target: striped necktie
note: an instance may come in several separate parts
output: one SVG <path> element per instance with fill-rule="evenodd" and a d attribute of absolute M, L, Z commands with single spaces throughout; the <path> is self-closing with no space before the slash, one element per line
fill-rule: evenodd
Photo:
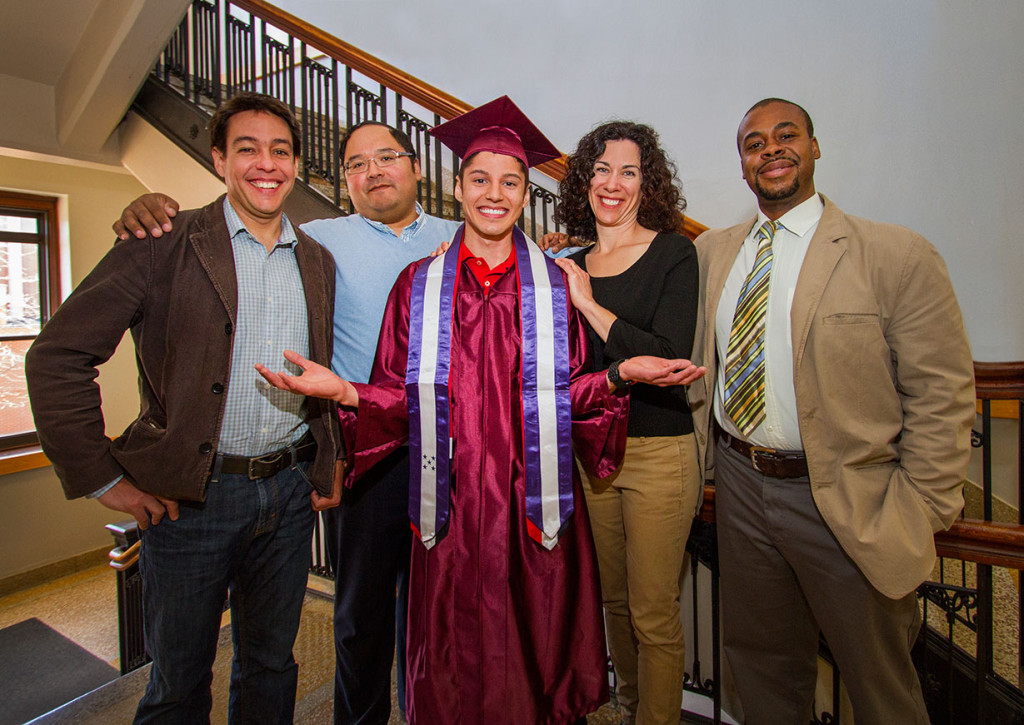
<path fill-rule="evenodd" d="M 732 324 L 725 368 L 725 385 L 724 406 L 726 412 L 744 436 L 748 436 L 765 419 L 765 325 L 771 269 L 773 260 L 772 241 L 776 232 L 783 225 L 769 219 L 760 227 L 755 238 L 759 243 L 753 268 L 746 278 L 739 296 Z"/>

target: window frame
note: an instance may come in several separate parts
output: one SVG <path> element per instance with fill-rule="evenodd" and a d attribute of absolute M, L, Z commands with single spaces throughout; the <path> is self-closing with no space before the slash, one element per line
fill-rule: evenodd
<path fill-rule="evenodd" d="M 58 198 L 0 189 L 0 216 L 25 216 L 35 218 L 39 221 L 39 231 L 35 234 L 0 232 L 5 241 L 36 244 L 38 248 L 40 291 L 40 326 L 45 325 L 61 302 Z M 38 445 L 38 435 L 34 429 L 30 432 L 0 436 L 0 454 Z M 0 335 L 0 341 L 35 340 L 36 334 L 22 335 Z"/>

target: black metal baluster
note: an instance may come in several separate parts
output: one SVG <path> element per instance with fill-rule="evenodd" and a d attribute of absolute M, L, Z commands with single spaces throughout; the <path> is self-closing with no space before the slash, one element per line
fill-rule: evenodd
<path fill-rule="evenodd" d="M 346 134 L 352 129 L 355 123 L 353 111 L 354 100 L 352 90 L 353 85 L 351 68 L 346 66 L 345 84 L 346 94 L 345 104 L 346 108 Z M 349 193 L 348 202 L 349 213 L 354 213 L 355 208 Z M 344 158 L 340 160 L 344 163 Z"/>
<path fill-rule="evenodd" d="M 192 36 L 193 40 L 192 49 L 192 58 L 193 96 L 191 100 L 195 103 L 199 104 L 200 89 L 202 82 L 201 78 L 202 68 L 200 61 L 200 56 L 202 45 L 203 37 L 201 33 L 202 29 L 202 6 L 206 4 L 197 0 L 192 4 Z"/>
<path fill-rule="evenodd" d="M 257 63 L 256 46 L 256 17 L 250 13 L 250 19 L 249 23 L 246 27 L 246 32 L 248 40 L 247 51 L 247 65 L 249 77 L 247 87 L 250 91 L 257 92 L 257 80 L 260 75 L 260 70 Z M 264 67 L 263 71 L 265 74 L 266 70 Z"/>
<path fill-rule="evenodd" d="M 332 143 L 329 155 L 333 193 L 333 199 L 335 206 L 340 206 L 340 186 L 341 174 L 339 153 L 340 145 L 340 107 L 338 61 L 332 58 L 331 79 L 331 109 Z"/>
<path fill-rule="evenodd" d="M 308 184 L 309 180 L 309 162 L 311 141 L 310 134 L 310 124 L 308 79 L 306 71 L 307 51 L 306 43 L 304 41 L 300 43 L 300 57 L 299 70 L 301 78 L 301 104 L 304 114 L 304 122 L 302 125 L 302 130 L 303 146 L 305 150 L 305 159 L 302 176 L 304 182 Z"/>
<path fill-rule="evenodd" d="M 992 566 L 977 564 L 976 569 L 976 588 L 978 592 L 977 634 L 975 682 L 977 701 L 977 723 L 985 723 L 988 679 L 993 667 L 992 638 Z M 982 400 L 983 456 L 982 460 L 983 478 L 983 517 L 985 521 L 992 521 L 992 449 L 991 401 L 987 398 Z"/>

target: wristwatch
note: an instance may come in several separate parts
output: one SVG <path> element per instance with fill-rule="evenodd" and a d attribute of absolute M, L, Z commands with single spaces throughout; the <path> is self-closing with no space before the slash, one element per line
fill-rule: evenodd
<path fill-rule="evenodd" d="M 609 381 L 617 388 L 624 387 L 629 387 L 635 382 L 631 380 L 624 380 L 619 373 L 619 368 L 622 363 L 625 362 L 625 359 L 621 359 L 612 363 L 607 370 L 607 376 Z"/>

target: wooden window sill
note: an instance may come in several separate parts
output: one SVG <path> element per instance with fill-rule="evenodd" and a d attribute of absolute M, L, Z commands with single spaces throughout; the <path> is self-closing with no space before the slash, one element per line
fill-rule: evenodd
<path fill-rule="evenodd" d="M 0 452 L 0 475 L 4 475 L 17 472 L 45 467 L 51 464 L 39 446 L 35 445 L 12 449 Z"/>

